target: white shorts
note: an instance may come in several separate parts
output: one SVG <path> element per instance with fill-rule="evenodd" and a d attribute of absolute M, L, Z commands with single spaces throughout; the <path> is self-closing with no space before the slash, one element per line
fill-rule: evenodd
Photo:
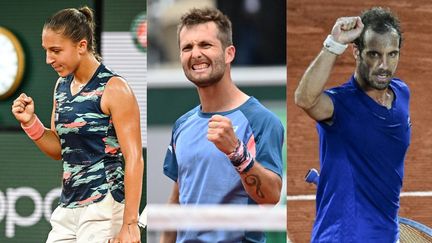
<path fill-rule="evenodd" d="M 108 242 L 108 240 L 114 237 L 120 231 L 123 220 L 124 205 L 115 201 L 109 192 L 102 201 L 84 207 L 72 208 L 57 207 L 52 214 L 50 221 L 52 228 L 48 236 L 47 243 L 97 243 Z"/>

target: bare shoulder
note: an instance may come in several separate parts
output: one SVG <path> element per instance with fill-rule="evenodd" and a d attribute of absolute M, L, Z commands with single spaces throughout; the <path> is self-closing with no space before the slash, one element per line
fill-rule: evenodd
<path fill-rule="evenodd" d="M 128 107 L 135 106 L 137 102 L 134 94 L 131 88 L 128 84 L 125 79 L 120 77 L 116 76 L 109 79 L 108 83 L 106 84 L 104 92 L 101 101 L 101 108 L 105 114 L 111 114 L 116 107 L 124 108 Z"/>
<path fill-rule="evenodd" d="M 113 76 L 115 77 L 110 78 L 107 84 L 106 83 L 105 92 L 107 92 L 109 94 L 113 93 L 113 95 L 121 95 L 123 92 L 123 94 L 132 93 L 132 91 L 126 80 L 121 77 L 117 76 Z"/>

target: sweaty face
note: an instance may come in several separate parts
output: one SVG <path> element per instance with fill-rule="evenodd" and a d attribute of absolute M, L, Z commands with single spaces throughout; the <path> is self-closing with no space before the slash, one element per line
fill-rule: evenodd
<path fill-rule="evenodd" d="M 200 24 L 188 27 L 184 27 L 179 33 L 180 55 L 181 63 L 186 77 L 198 87 L 205 87 L 210 86 L 220 81 L 224 75 L 226 67 L 225 54 L 221 42 L 217 37 L 218 31 L 216 24 L 212 22 L 207 22 L 209 23 Z"/>
<path fill-rule="evenodd" d="M 77 44 L 74 43 L 69 39 L 65 37 L 60 33 L 54 31 L 50 29 L 44 29 L 42 33 L 42 46 L 46 53 L 46 63 L 52 66 L 53 69 L 57 72 L 59 76 L 64 77 L 72 73 L 76 70 L 79 63 L 80 57 L 78 51 Z"/>
<path fill-rule="evenodd" d="M 370 29 L 367 29 L 364 36 L 365 47 L 357 58 L 357 73 L 361 82 L 373 89 L 382 90 L 387 88 L 396 71 L 399 59 L 399 37 L 397 33 L 394 29 L 382 34 L 377 33 Z"/>

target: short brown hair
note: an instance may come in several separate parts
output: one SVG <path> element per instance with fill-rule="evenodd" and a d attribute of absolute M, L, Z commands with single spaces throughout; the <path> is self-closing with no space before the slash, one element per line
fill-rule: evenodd
<path fill-rule="evenodd" d="M 180 32 L 184 27 L 188 27 L 209 22 L 214 22 L 218 28 L 219 32 L 218 34 L 218 38 L 221 42 L 223 47 L 225 48 L 233 44 L 232 37 L 232 27 L 231 22 L 227 16 L 223 14 L 220 10 L 213 8 L 205 8 L 201 9 L 193 8 L 188 12 L 181 17 L 180 22 L 177 29 L 177 33 L 178 43 L 180 43 L 179 36 Z"/>

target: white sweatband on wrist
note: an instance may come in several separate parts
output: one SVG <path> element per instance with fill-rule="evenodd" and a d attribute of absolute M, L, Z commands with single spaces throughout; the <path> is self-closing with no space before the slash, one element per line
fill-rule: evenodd
<path fill-rule="evenodd" d="M 328 35 L 324 42 L 323 43 L 324 48 L 325 48 L 330 52 L 337 55 L 341 55 L 346 49 L 349 46 L 346 44 L 342 44 L 334 40 L 331 35 Z"/>

